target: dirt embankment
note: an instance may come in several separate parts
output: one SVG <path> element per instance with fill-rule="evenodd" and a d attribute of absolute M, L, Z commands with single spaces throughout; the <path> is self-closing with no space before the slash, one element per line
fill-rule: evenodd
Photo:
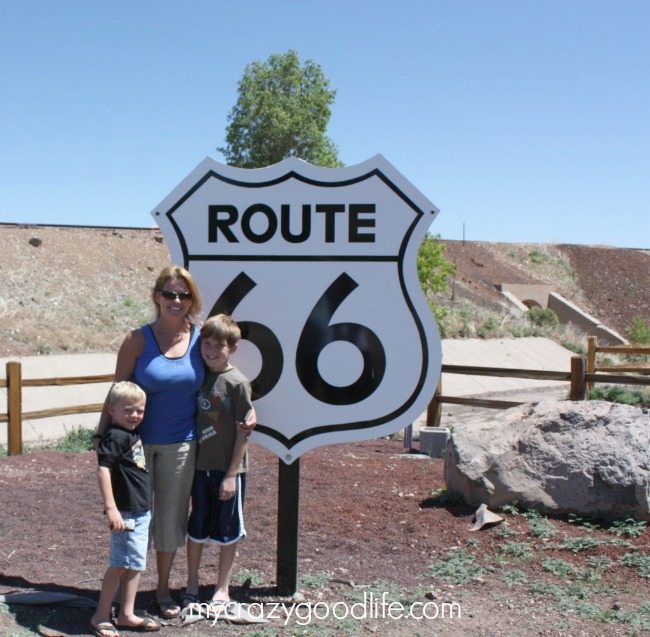
<path fill-rule="evenodd" d="M 599 246 L 532 244 L 521 244 L 445 241 L 447 258 L 455 264 L 457 269 L 449 294 L 482 305 L 497 307 L 502 301 L 497 286 L 503 283 L 518 284 L 522 283 L 552 285 L 555 291 L 621 334 L 626 335 L 635 317 L 641 317 L 646 323 L 650 322 L 650 250 L 640 250 Z"/>
<path fill-rule="evenodd" d="M 149 298 L 150 289 L 157 272 L 170 262 L 165 242 L 158 229 L 140 229 L 14 225 L 0 223 L 0 272 L 3 282 L 0 292 L 0 356 L 114 351 L 127 331 L 150 318 L 152 309 Z M 457 271 L 448 293 L 449 302 L 464 300 L 499 310 L 501 299 L 496 286 L 502 283 L 536 282 L 554 285 L 558 292 L 623 335 L 637 315 L 650 322 L 650 251 L 590 246 L 523 244 L 445 241 L 447 257 L 456 264 Z"/>

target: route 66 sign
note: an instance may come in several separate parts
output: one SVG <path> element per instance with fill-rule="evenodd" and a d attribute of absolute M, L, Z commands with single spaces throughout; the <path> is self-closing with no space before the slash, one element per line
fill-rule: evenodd
<path fill-rule="evenodd" d="M 357 165 L 334 169 L 317 167 L 292 157 L 262 169 L 239 169 L 206 159 L 151 212 L 166 238 L 173 262 L 186 266 L 196 278 L 209 314 L 231 313 L 242 329 L 242 340 L 232 360 L 252 381 L 258 423 L 252 438 L 289 464 L 305 452 L 320 445 L 380 437 L 407 426 L 427 408 L 440 376 L 441 348 L 437 325 L 421 291 L 416 270 L 417 252 L 422 239 L 438 210 L 381 155 Z"/>

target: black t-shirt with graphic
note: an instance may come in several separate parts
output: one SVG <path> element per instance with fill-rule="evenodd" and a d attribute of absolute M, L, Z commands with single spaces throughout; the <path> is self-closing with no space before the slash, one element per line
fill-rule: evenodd
<path fill-rule="evenodd" d="M 140 437 L 137 432 L 124 429 L 113 422 L 106 430 L 97 447 L 98 465 L 110 469 L 111 481 L 114 497 L 118 510 L 133 513 L 142 513 L 150 510 L 150 479 L 146 468 L 144 452 Z"/>

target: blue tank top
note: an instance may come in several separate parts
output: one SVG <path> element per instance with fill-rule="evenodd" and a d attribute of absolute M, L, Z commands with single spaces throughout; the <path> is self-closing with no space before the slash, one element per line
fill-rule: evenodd
<path fill-rule="evenodd" d="M 147 396 L 144 419 L 137 430 L 144 444 L 170 444 L 196 439 L 196 423 L 197 393 L 204 380 L 204 364 L 200 353 L 199 330 L 193 325 L 191 329 L 189 346 L 184 355 L 177 358 L 168 358 L 161 352 L 150 324 L 142 328 L 145 344 L 143 352 L 137 359 L 134 372 L 134 381 L 143 388 Z"/>

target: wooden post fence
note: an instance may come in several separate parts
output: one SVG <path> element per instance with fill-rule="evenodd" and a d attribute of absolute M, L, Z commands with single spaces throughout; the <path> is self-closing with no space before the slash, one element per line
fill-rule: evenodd
<path fill-rule="evenodd" d="M 586 366 L 586 358 L 581 356 L 573 356 L 571 359 L 571 380 L 570 399 L 574 401 L 579 400 L 585 400 L 587 397 L 587 384 L 585 380 Z"/>
<path fill-rule="evenodd" d="M 7 431 L 8 439 L 8 455 L 18 455 L 22 454 L 23 447 L 22 442 L 22 379 L 21 364 L 18 362 L 8 362 L 6 365 L 7 381 L 7 389 L 8 427 Z"/>
<path fill-rule="evenodd" d="M 650 355 L 650 346 L 616 346 L 598 347 L 595 342 L 589 347 L 587 357 L 574 356 L 571 360 L 571 368 L 569 372 L 467 366 L 443 364 L 441 372 L 477 376 L 503 377 L 570 382 L 570 400 L 588 400 L 588 386 L 595 383 L 605 383 L 650 386 L 650 367 L 634 364 L 611 367 L 598 366 L 594 359 L 597 352 L 609 352 L 623 354 Z M 0 414 L 0 423 L 7 422 L 8 455 L 20 455 L 23 449 L 22 432 L 22 420 L 43 418 L 86 413 L 100 413 L 103 403 L 53 408 L 22 413 L 22 387 L 56 386 L 113 382 L 114 374 L 58 378 L 22 379 L 21 362 L 7 362 L 6 367 L 6 380 L 0 379 L 0 387 L 7 388 L 7 414 Z M 440 426 L 443 403 L 495 409 L 504 409 L 523 404 L 523 402 L 443 395 L 441 380 L 427 410 L 427 426 Z M 287 582 L 291 583 L 291 574 L 287 573 Z M 616 374 L 602 373 L 615 370 Z"/>
<path fill-rule="evenodd" d="M 22 423 L 23 419 L 35 419 L 101 412 L 104 402 L 99 403 L 59 407 L 27 412 L 23 412 L 22 399 L 23 387 L 38 387 L 80 385 L 112 382 L 114 378 L 114 373 L 108 374 L 87 376 L 22 379 L 22 367 L 20 362 L 11 361 L 6 364 L 6 379 L 0 379 L 0 387 L 7 387 L 7 414 L 0 413 L 0 423 L 7 422 L 7 430 L 8 455 L 20 455 L 23 450 Z"/>

